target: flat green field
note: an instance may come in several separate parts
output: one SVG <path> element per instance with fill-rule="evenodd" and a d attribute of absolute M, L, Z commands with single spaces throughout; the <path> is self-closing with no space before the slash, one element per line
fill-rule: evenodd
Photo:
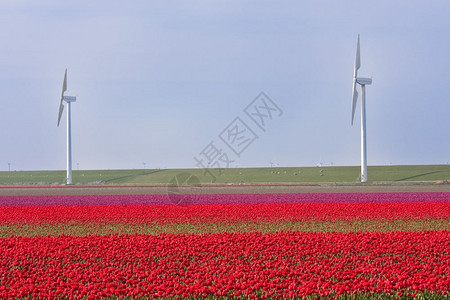
<path fill-rule="evenodd" d="M 355 166 L 343 167 L 297 167 L 275 168 L 249 168 L 209 169 L 209 173 L 202 169 L 173 169 L 119 170 L 87 170 L 73 171 L 73 183 L 85 185 L 123 185 L 167 185 L 177 174 L 186 173 L 196 176 L 202 184 L 359 184 L 360 167 Z M 424 165 L 408 166 L 368 166 L 368 184 L 412 184 L 445 182 L 450 180 L 450 165 Z M 0 185 L 58 185 L 65 183 L 65 171 L 1 171 L 0 176 Z"/>

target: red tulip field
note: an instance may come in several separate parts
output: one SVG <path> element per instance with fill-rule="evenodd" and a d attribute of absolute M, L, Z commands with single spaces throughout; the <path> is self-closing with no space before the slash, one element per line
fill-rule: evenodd
<path fill-rule="evenodd" d="M 289 194 L 258 194 L 200 195 L 181 205 L 174 205 L 163 195 L 31 196 L 0 196 L 0 298 L 21 299 L 99 298 L 222 299 L 264 299 L 268 298 L 329 299 L 447 299 L 450 295 L 450 192 L 429 193 Z"/>

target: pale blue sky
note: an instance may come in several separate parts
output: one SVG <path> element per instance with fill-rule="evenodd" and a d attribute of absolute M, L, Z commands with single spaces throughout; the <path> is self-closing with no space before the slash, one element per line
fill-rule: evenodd
<path fill-rule="evenodd" d="M 68 95 L 77 95 L 77 102 L 72 106 L 73 154 L 74 169 L 94 169 L 137 168 L 161 168 L 196 167 L 194 158 L 212 141 L 235 161 L 232 166 L 313 166 L 318 163 L 338 165 L 360 165 L 360 113 L 355 114 L 356 124 L 351 128 L 351 90 L 357 34 L 361 34 L 361 76 L 373 77 L 373 85 L 367 88 L 368 165 L 401 164 L 441 164 L 450 162 L 450 1 L 101 1 L 37 1 L 3 0 L 0 4 L 0 104 L 0 170 L 7 170 L 9 161 L 13 170 L 65 169 L 65 114 L 60 127 L 56 127 L 59 98 L 64 69 L 68 67 Z M 260 136 L 237 158 L 218 136 L 238 115 Z M 262 90 L 284 111 L 281 116 L 271 121 L 263 133 L 242 111 Z"/>

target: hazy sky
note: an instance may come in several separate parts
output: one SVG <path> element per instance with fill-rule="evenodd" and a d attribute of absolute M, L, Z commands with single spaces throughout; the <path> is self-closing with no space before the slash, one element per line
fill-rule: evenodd
<path fill-rule="evenodd" d="M 351 126 L 351 92 L 357 33 L 361 35 L 361 76 L 373 77 L 373 85 L 367 87 L 368 165 L 401 164 L 444 164 L 450 162 L 450 1 L 436 1 L 170 1 L 39 1 L 1 0 L 0 5 L 0 109 L 0 170 L 7 170 L 9 161 L 13 170 L 65 169 L 66 117 L 64 113 L 60 128 L 56 126 L 64 69 L 68 68 L 68 95 L 77 95 L 77 102 L 72 105 L 73 157 L 74 169 L 144 168 L 159 168 L 196 167 L 195 157 L 200 158 L 214 146 L 231 160 L 230 167 L 271 166 L 313 166 L 320 162 L 326 165 L 360 165 L 360 113 L 358 109 L 355 125 Z M 264 132 L 243 110 L 263 91 L 279 108 L 265 123 Z M 243 124 L 253 132 L 251 144 L 245 144 L 250 137 L 234 140 L 247 147 L 236 155 L 225 142 L 231 132 Z"/>

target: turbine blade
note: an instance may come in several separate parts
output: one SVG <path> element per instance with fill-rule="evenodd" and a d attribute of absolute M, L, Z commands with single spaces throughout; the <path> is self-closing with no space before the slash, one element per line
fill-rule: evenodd
<path fill-rule="evenodd" d="M 58 120 L 57 126 L 59 126 L 62 115 L 64 108 L 63 100 L 64 96 L 64 93 L 67 89 L 67 69 L 66 67 L 64 77 L 61 94 L 59 109 Z"/>
<path fill-rule="evenodd" d="M 61 97 L 61 102 L 63 99 L 64 93 L 67 89 L 67 68 L 65 71 L 63 84 L 62 88 Z"/>
<path fill-rule="evenodd" d="M 358 33 L 357 47 L 355 63 L 354 68 L 354 78 L 358 77 L 357 76 L 357 72 L 360 67 L 360 37 Z"/>
<path fill-rule="evenodd" d="M 351 124 L 353 125 L 355 111 L 358 97 L 357 86 L 357 72 L 360 67 L 360 36 L 358 33 L 357 46 L 356 55 L 354 69 L 353 88 L 352 99 L 352 119 Z"/>
<path fill-rule="evenodd" d="M 61 100 L 59 108 L 58 121 L 57 125 L 59 128 L 60 121 L 63 113 L 64 107 L 63 101 Z"/>
<path fill-rule="evenodd" d="M 352 118 L 351 125 L 353 125 L 354 117 L 358 96 L 356 81 L 356 79 L 354 79 L 353 84 L 353 92 L 352 96 L 353 100 L 352 107 Z"/>

